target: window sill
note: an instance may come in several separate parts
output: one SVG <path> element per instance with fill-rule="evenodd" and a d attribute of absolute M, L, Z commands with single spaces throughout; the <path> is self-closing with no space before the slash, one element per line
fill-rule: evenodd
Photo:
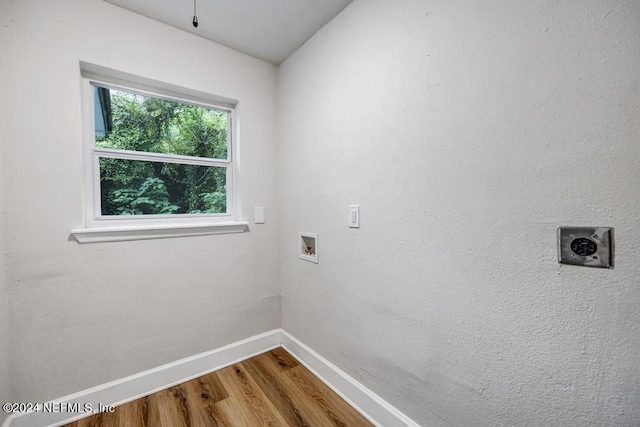
<path fill-rule="evenodd" d="M 248 222 L 223 222 L 225 223 L 187 224 L 143 226 L 128 226 L 75 229 L 70 232 L 79 244 L 107 242 L 125 241 L 181 237 L 221 234 L 242 233 L 246 231 L 248 227 Z"/>

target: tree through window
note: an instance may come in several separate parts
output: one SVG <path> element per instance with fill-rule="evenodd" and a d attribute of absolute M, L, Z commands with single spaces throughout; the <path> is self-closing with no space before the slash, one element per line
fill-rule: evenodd
<path fill-rule="evenodd" d="M 95 145 L 93 149 L 99 172 L 100 207 L 98 215 L 110 217 L 138 215 L 214 214 L 227 214 L 227 179 L 230 162 L 230 111 L 127 90 L 93 84 Z"/>

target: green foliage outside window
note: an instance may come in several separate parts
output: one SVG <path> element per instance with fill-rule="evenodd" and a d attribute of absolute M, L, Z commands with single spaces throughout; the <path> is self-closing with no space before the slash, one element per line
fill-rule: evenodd
<path fill-rule="evenodd" d="M 155 161 L 100 157 L 100 166 L 102 215 L 138 215 L 161 214 L 226 213 L 226 168 L 222 167 L 193 165 Z M 221 159 L 226 159 L 228 154 L 228 120 L 225 112 L 110 89 L 110 128 L 104 137 L 96 136 L 96 147 L 152 153 Z"/>

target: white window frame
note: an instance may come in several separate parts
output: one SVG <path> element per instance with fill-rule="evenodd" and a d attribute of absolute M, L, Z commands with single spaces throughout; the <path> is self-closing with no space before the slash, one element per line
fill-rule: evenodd
<path fill-rule="evenodd" d="M 79 243 L 86 243 L 130 240 L 244 232 L 249 222 L 239 220 L 240 210 L 237 113 L 236 109 L 237 101 L 144 78 L 86 63 L 81 63 L 82 127 L 82 141 L 84 148 L 85 182 L 85 211 L 83 228 L 72 230 L 72 234 Z M 94 86 L 126 91 L 146 96 L 210 108 L 228 113 L 228 136 L 227 159 L 216 159 L 154 153 L 146 153 L 97 147 L 95 141 Z M 184 214 L 117 216 L 103 216 L 101 211 L 99 159 L 103 157 L 219 167 L 226 167 L 226 212 L 222 214 Z"/>

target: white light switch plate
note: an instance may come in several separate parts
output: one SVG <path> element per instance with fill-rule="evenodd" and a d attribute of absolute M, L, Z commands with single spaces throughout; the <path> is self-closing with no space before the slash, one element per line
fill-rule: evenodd
<path fill-rule="evenodd" d="M 265 223 L 265 214 L 264 207 L 255 207 L 254 210 L 254 223 L 256 224 L 260 224 Z"/>
<path fill-rule="evenodd" d="M 360 226 L 360 212 L 359 205 L 349 205 L 349 212 L 348 223 L 350 228 L 359 228 Z"/>

